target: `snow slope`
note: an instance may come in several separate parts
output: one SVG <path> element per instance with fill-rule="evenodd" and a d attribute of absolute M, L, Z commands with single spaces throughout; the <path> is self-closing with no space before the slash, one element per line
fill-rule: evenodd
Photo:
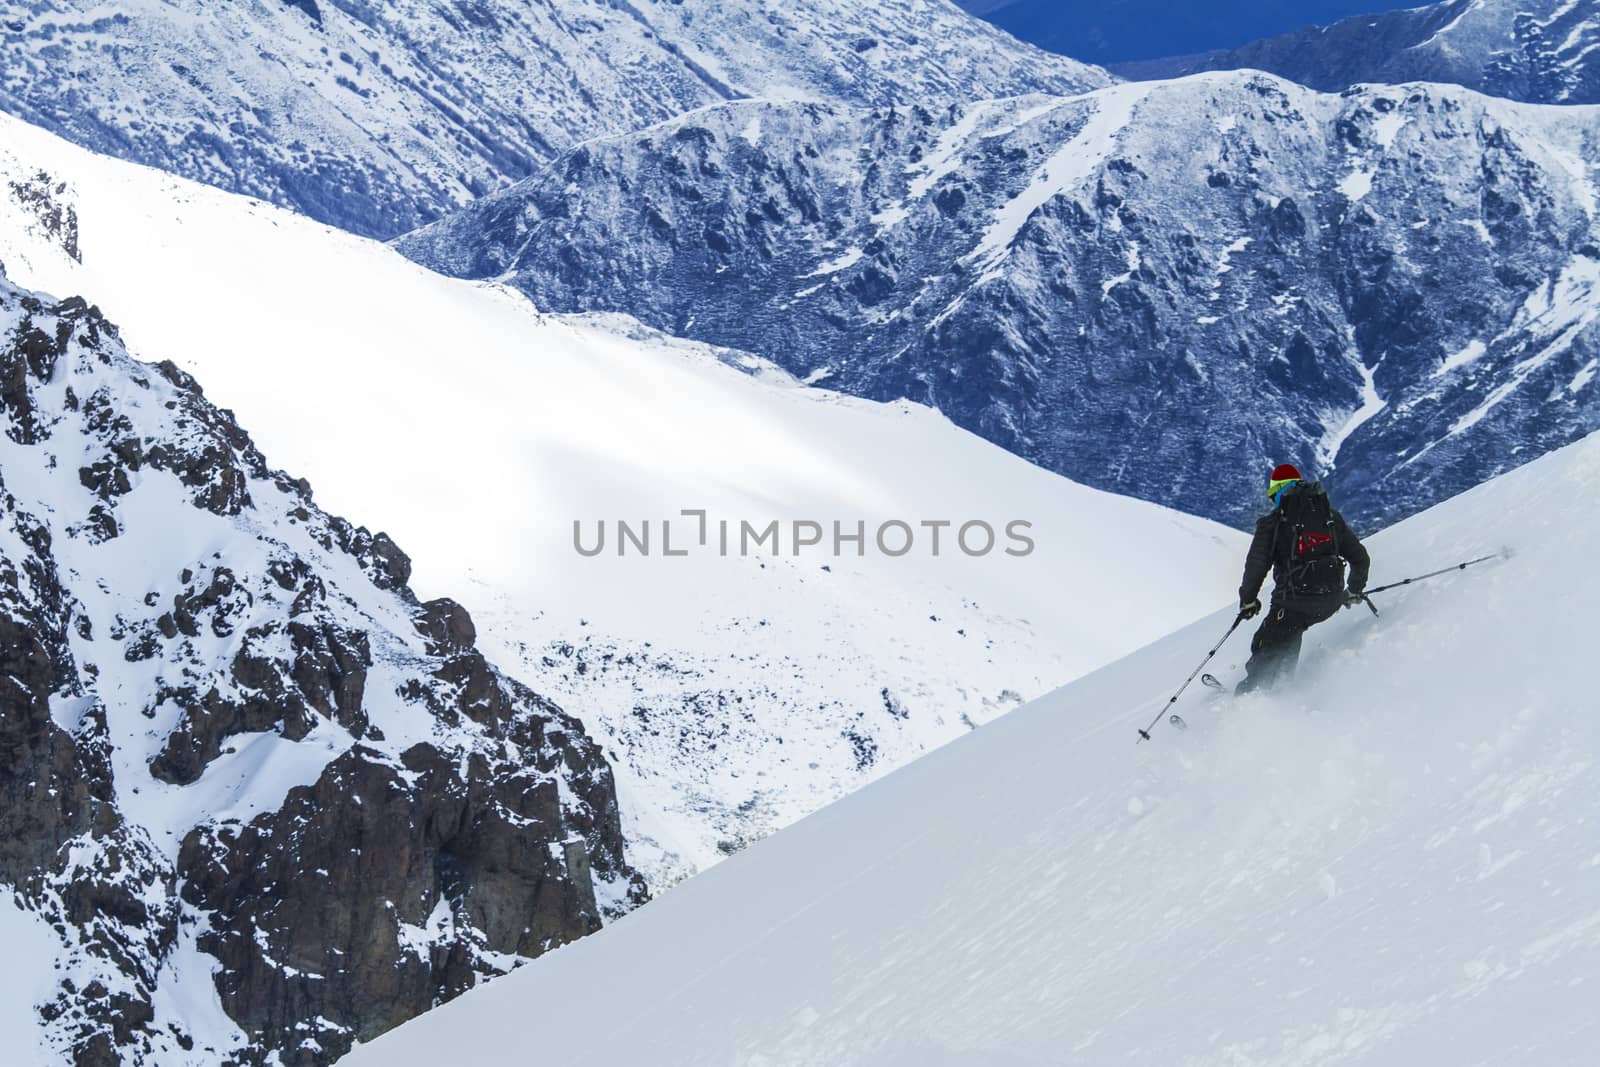
<path fill-rule="evenodd" d="M 1600 437 L 1586 438 L 1373 537 L 1376 583 L 1513 543 L 1512 559 L 1380 596 L 1383 619 L 1348 611 L 1309 636 L 1297 692 L 1248 698 L 1220 710 L 1185 702 L 1191 729 L 1135 746 L 1135 733 L 1228 621 L 1221 613 L 1038 701 L 832 806 L 587 940 L 352 1054 L 350 1066 L 505 1061 L 530 1031 L 540 1034 L 548 1060 L 565 1064 L 928 1065 L 1159 1064 L 1163 1065 L 1592 1064 L 1600 1035 L 1593 984 L 1600 961 L 1600 731 L 1593 713 L 1591 636 L 1573 615 L 1600 598 L 1600 573 L 1587 566 L 1600 499 Z M 1223 657 L 1237 662 L 1245 643 L 1237 638 Z"/>
<path fill-rule="evenodd" d="M 754 357 L 655 337 L 624 321 L 542 317 L 517 293 L 434 276 L 388 249 L 267 206 L 86 152 L 11 119 L 0 119 L 1 258 L 18 281 L 55 292 L 88 292 L 120 326 L 132 352 L 177 361 L 238 416 L 277 464 L 310 478 L 320 504 L 389 532 L 415 560 L 413 585 L 425 597 L 448 593 L 471 609 L 484 654 L 576 713 L 604 743 L 615 770 L 633 858 L 658 886 L 1029 699 L 1151 641 L 1230 597 L 1243 547 L 1240 536 L 1214 524 L 1085 488 L 1038 470 L 912 404 L 879 405 L 807 388 Z M 903 558 L 802 556 L 578 557 L 572 522 L 632 520 L 661 520 L 701 507 L 715 520 L 823 522 L 1031 521 L 1035 553 L 967 558 L 946 545 L 937 559 L 924 547 Z"/>

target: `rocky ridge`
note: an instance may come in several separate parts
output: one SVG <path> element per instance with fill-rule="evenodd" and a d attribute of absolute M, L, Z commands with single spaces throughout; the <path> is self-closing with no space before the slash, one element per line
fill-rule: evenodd
<path fill-rule="evenodd" d="M 308 485 L 270 468 L 241 428 L 176 367 L 133 361 L 99 311 L 76 298 L 58 302 L 0 280 L 0 825 L 0 885 L 55 932 L 54 958 L 12 963 L 54 971 L 52 994 L 38 1005 L 41 1049 L 73 1064 L 330 1063 L 350 1047 L 542 952 L 582 936 L 644 898 L 642 882 L 625 861 L 610 767 L 575 720 L 483 659 L 469 616 L 448 599 L 419 603 L 407 587 L 410 561 L 389 539 L 318 510 Z"/>
<path fill-rule="evenodd" d="M 931 99 L 959 100 L 1030 91 L 1071 92 L 1109 83 L 1104 71 L 1024 45 L 942 0 L 809 1 L 551 0 L 414 0 L 374 5 L 361 0 L 278 0 L 246 5 L 142 0 L 27 0 L 9 5 L 0 26 L 0 108 L 92 149 L 284 205 L 343 229 L 384 239 L 408 231 L 526 174 L 582 139 L 639 128 L 726 99 L 776 94 L 872 105 Z"/>

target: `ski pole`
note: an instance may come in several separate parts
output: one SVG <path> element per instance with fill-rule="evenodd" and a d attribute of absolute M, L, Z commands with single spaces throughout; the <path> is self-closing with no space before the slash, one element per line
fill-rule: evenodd
<path fill-rule="evenodd" d="M 1419 581 L 1464 569 L 1470 566 L 1500 557 L 1502 553 L 1496 552 L 1431 572 L 1394 582 L 1366 591 L 1367 596 L 1410 584 Z"/>
<path fill-rule="evenodd" d="M 1138 731 L 1141 742 L 1152 739 L 1149 731 L 1158 724 L 1162 716 L 1179 698 L 1188 685 L 1192 683 L 1231 635 L 1245 619 L 1242 612 L 1237 615 L 1224 635 L 1208 653 L 1183 684 L 1146 728 Z"/>

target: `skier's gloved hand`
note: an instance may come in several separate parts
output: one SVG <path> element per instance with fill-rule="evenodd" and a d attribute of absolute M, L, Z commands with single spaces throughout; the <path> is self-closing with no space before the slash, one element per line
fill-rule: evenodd
<path fill-rule="evenodd" d="M 1254 618 L 1260 611 L 1262 607 L 1259 598 L 1253 598 L 1247 602 L 1241 601 L 1239 614 L 1241 618 L 1246 620 Z"/>
<path fill-rule="evenodd" d="M 1352 590 L 1345 595 L 1344 602 L 1344 607 L 1348 608 L 1360 605 L 1365 601 L 1365 594 Z"/>

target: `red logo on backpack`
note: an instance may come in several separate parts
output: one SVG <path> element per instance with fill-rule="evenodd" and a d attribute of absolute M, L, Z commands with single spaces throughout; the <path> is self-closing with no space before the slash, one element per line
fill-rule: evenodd
<path fill-rule="evenodd" d="M 1321 533 L 1303 532 L 1298 535 L 1296 546 L 1296 554 L 1301 557 L 1314 553 L 1323 546 L 1331 543 L 1334 538 L 1330 535 Z"/>

